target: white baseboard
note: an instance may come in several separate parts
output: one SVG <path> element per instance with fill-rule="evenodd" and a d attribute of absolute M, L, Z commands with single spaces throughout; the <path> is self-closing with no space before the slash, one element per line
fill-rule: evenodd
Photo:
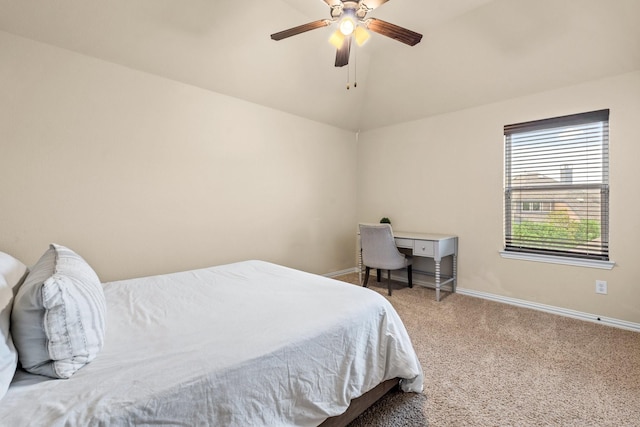
<path fill-rule="evenodd" d="M 640 324 L 613 318 L 606 317 L 584 312 L 577 311 L 564 308 L 537 303 L 519 299 L 492 294 L 463 288 L 458 287 L 456 291 L 461 294 L 522 307 L 578 319 L 594 323 L 598 323 L 614 327 L 640 332 Z"/>
<path fill-rule="evenodd" d="M 324 274 L 323 276 L 327 277 L 332 278 L 352 273 L 357 273 L 357 268 L 355 267 L 335 272 Z"/>
<path fill-rule="evenodd" d="M 422 276 L 421 272 L 415 272 L 412 279 L 413 284 L 419 285 L 421 286 L 435 288 L 433 281 L 429 281 L 421 280 L 420 277 Z M 355 268 L 351 268 L 331 273 L 323 274 L 323 276 L 331 278 L 337 277 L 342 275 L 354 273 L 358 273 L 358 267 L 353 267 Z M 392 280 L 407 283 L 408 279 L 406 273 L 401 273 L 400 270 L 396 271 L 392 271 L 391 276 Z M 450 283 L 440 288 L 446 292 L 451 290 Z M 375 280 L 376 274 L 373 272 L 370 280 Z M 382 280 L 386 280 L 386 273 L 383 273 Z M 364 279 L 364 272 L 363 277 Z"/>
<path fill-rule="evenodd" d="M 577 319 L 619 328 L 633 331 L 640 332 L 640 323 L 636 323 L 608 317 L 600 316 L 595 314 L 577 311 L 560 307 L 552 306 L 534 302 L 463 288 L 457 287 L 456 292 L 461 294 L 507 304 L 536 310 Z M 324 276 L 333 278 L 339 276 L 352 273 L 357 273 L 358 269 L 356 267 L 326 274 Z M 420 280 L 414 276 L 413 284 L 434 288 L 434 283 Z M 399 275 L 392 272 L 392 279 L 405 282 L 407 281 L 406 276 Z M 448 285 L 442 289 L 450 289 Z"/>
<path fill-rule="evenodd" d="M 640 323 L 629 322 L 625 320 L 616 319 L 612 317 L 598 316 L 598 315 L 540 303 L 483 292 L 457 287 L 456 292 L 463 295 L 489 300 L 545 312 L 587 321 L 587 322 L 598 323 L 605 325 L 628 330 L 636 332 L 640 332 Z M 324 275 L 327 277 L 335 277 L 358 272 L 358 268 L 356 267 Z M 414 275 L 413 284 L 434 288 L 433 283 L 421 280 Z M 406 275 L 395 274 L 391 272 L 391 279 L 403 282 L 407 281 Z M 443 291 L 451 288 L 448 286 L 443 286 Z"/>

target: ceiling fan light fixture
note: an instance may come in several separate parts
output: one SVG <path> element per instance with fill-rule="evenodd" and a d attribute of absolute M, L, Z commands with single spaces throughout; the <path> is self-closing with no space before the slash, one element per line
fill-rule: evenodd
<path fill-rule="evenodd" d="M 348 36 L 352 34 L 356 28 L 356 24 L 353 19 L 349 16 L 345 16 L 341 21 L 339 25 L 339 29 L 341 33 L 345 36 Z"/>
<path fill-rule="evenodd" d="M 329 41 L 336 49 L 340 49 L 343 45 L 345 38 L 345 37 L 340 30 L 337 30 L 330 36 Z"/>
<path fill-rule="evenodd" d="M 358 46 L 363 46 L 369 39 L 371 37 L 368 31 L 367 31 L 363 28 L 359 26 L 357 26 L 354 31 L 355 34 L 354 34 L 356 42 Z"/>
<path fill-rule="evenodd" d="M 377 33 L 413 47 L 422 40 L 422 34 L 418 33 L 388 22 L 375 18 L 367 18 L 368 13 L 389 1 L 390 0 L 323 0 L 330 8 L 331 19 L 321 19 L 271 34 L 271 39 L 278 41 L 319 28 L 337 25 L 337 30 L 330 36 L 328 41 L 337 49 L 335 67 L 343 67 L 349 64 L 349 55 L 353 38 L 357 46 L 363 46 L 371 36 L 370 32 Z"/>

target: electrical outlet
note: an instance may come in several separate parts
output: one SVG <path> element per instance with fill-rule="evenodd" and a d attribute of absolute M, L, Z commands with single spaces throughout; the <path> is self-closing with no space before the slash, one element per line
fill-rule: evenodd
<path fill-rule="evenodd" d="M 595 292 L 599 294 L 607 294 L 607 282 L 603 280 L 596 280 L 596 287 Z"/>

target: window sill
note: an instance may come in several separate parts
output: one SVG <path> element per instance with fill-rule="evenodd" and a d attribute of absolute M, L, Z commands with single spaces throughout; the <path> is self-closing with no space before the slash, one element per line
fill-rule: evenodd
<path fill-rule="evenodd" d="M 505 251 L 499 251 L 502 258 L 548 263 L 585 267 L 611 270 L 615 266 L 615 262 L 611 261 L 606 261 L 582 259 L 566 257 L 545 255 L 520 253 Z"/>

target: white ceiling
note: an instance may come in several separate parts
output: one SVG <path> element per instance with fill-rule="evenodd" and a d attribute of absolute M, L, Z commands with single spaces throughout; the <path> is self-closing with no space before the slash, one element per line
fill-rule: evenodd
<path fill-rule="evenodd" d="M 350 59 L 351 90 L 347 90 L 347 68 L 334 68 L 335 49 L 326 41 L 334 28 L 322 28 L 277 42 L 270 39 L 271 33 L 330 16 L 327 5 L 321 0 L 0 0 L 0 29 L 46 43 L 354 131 L 368 129 L 506 99 L 640 69 L 640 0 L 391 0 L 368 15 L 423 33 L 423 41 L 413 48 L 375 33 L 364 47 L 356 49 L 358 60 Z"/>

